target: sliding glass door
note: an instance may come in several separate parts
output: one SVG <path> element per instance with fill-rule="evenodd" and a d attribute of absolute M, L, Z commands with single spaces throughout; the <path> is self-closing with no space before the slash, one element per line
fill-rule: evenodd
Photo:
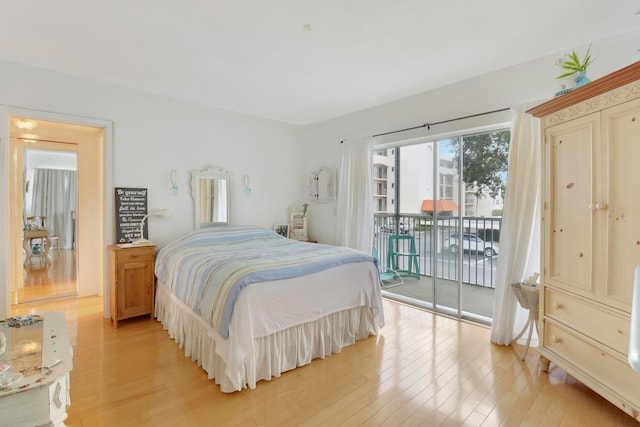
<path fill-rule="evenodd" d="M 403 284 L 386 284 L 383 290 L 387 296 L 455 316 L 471 318 L 487 324 L 491 322 L 502 205 L 502 191 L 506 178 L 506 151 L 508 147 L 509 131 L 501 130 L 481 134 L 451 137 L 402 146 L 381 147 L 374 152 L 374 213 L 375 233 L 374 244 L 384 266 L 396 268 L 404 273 Z M 388 243 L 398 235 L 403 236 L 407 246 L 400 248 Z M 409 256 L 396 256 L 398 252 L 411 253 L 411 245 L 415 245 L 416 259 Z M 416 261 L 417 268 L 411 264 L 412 259 Z"/>
<path fill-rule="evenodd" d="M 448 237 L 457 227 L 460 203 L 459 198 L 457 170 L 453 163 L 451 140 L 443 140 L 378 150 L 374 153 L 375 199 L 375 244 L 380 254 L 387 254 L 380 259 L 383 265 L 405 271 L 402 285 L 390 285 L 385 290 L 390 296 L 417 305 L 458 316 L 460 296 L 457 281 L 459 274 L 459 257 L 444 247 Z M 388 243 L 396 235 L 403 236 L 410 243 L 403 248 L 395 248 L 400 252 L 406 252 L 413 244 L 417 253 L 417 266 L 411 269 L 407 257 L 396 260 L 392 259 L 394 249 Z M 419 279 L 407 274 L 407 270 L 419 274 Z"/>

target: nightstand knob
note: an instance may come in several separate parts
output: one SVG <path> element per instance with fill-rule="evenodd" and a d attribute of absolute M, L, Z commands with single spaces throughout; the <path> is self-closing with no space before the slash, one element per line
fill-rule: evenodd
<path fill-rule="evenodd" d="M 560 343 L 562 342 L 561 338 L 557 336 L 553 336 L 552 339 L 553 343 Z"/>
<path fill-rule="evenodd" d="M 562 309 L 563 307 L 563 305 L 557 302 L 554 302 L 553 304 L 553 308 L 556 309 Z"/>

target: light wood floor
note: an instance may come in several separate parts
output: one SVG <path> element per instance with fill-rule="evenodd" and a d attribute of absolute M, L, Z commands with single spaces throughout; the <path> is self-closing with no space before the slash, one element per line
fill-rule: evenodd
<path fill-rule="evenodd" d="M 71 249 L 60 249 L 59 251 L 54 249 L 49 254 L 50 262 L 47 264 L 42 262 L 42 258 L 36 258 L 30 263 L 24 267 L 24 286 L 17 288 L 17 298 L 20 303 L 39 301 L 48 299 L 72 296 L 77 294 L 76 271 L 76 251 Z M 13 294 L 11 301 L 14 301 Z"/>
<path fill-rule="evenodd" d="M 91 297 L 15 306 L 12 314 L 40 313 L 48 311 L 65 311 L 74 352 L 74 367 L 71 373 L 71 406 L 66 424 L 71 427 L 142 426 L 304 426 L 463 426 L 638 426 L 633 419 L 555 367 L 549 375 L 538 372 L 536 352 L 530 350 L 525 362 L 520 362 L 518 349 L 491 345 L 489 329 L 451 319 L 389 301 L 384 301 L 386 324 L 380 335 L 359 342 L 334 355 L 286 373 L 279 378 L 260 382 L 256 389 L 226 394 L 194 363 L 186 357 L 157 321 L 144 317 L 121 321 L 119 329 L 113 329 L 109 320 L 102 318 L 102 298 Z"/>

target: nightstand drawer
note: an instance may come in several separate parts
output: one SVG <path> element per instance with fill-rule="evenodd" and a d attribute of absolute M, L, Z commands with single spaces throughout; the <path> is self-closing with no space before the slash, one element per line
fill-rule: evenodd
<path fill-rule="evenodd" d="M 588 336 L 626 355 L 628 351 L 630 327 L 630 317 L 619 314 L 608 309 L 563 292 L 554 290 L 547 287 L 545 290 L 546 294 L 545 303 L 545 316 L 555 319 L 576 329 Z"/>
<path fill-rule="evenodd" d="M 129 248 L 125 250 L 117 251 L 117 263 L 125 263 L 135 261 L 148 260 L 153 259 L 153 250 L 152 246 L 147 248 Z"/>

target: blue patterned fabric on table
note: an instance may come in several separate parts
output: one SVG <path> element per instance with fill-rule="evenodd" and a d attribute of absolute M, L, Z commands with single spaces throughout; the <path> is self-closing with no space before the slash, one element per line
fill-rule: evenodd
<path fill-rule="evenodd" d="M 270 230 L 251 226 L 221 226 L 204 228 L 192 232 L 162 248 L 158 253 L 155 266 L 156 276 L 172 291 L 174 295 L 205 319 L 226 338 L 228 334 L 234 304 L 242 288 L 252 283 L 291 278 L 313 273 L 348 263 L 359 262 L 376 262 L 371 255 L 349 248 L 301 242 L 285 238 Z"/>

